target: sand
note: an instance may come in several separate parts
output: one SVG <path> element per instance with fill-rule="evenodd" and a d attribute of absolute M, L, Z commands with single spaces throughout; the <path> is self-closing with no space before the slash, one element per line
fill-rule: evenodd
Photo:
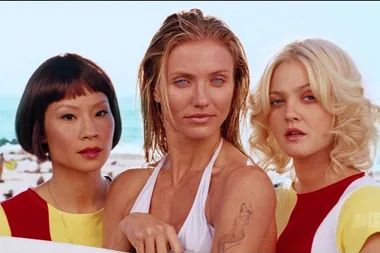
<path fill-rule="evenodd" d="M 51 162 L 45 162 L 41 164 L 41 173 L 29 173 L 36 170 L 38 165 L 36 157 L 23 151 L 19 145 L 9 145 L 6 147 L 1 147 L 0 152 L 3 153 L 6 160 L 17 160 L 17 167 L 13 170 L 9 170 L 4 165 L 2 179 L 3 177 L 4 182 L 0 184 L 0 201 L 6 199 L 5 194 L 9 196 L 9 191 L 12 190 L 14 196 L 30 187 L 37 187 L 37 180 L 46 181 L 52 177 L 51 168 Z M 141 167 L 145 166 L 145 162 L 141 154 L 124 154 L 117 152 L 111 152 L 111 155 L 102 169 L 102 174 L 107 175 L 110 173 L 114 177 L 123 171 L 132 168 Z"/>
<path fill-rule="evenodd" d="M 17 167 L 13 170 L 9 170 L 4 166 L 2 178 L 6 181 L 0 184 L 0 202 L 8 197 L 13 196 L 25 190 L 30 187 L 36 187 L 38 184 L 51 178 L 52 175 L 51 170 L 51 162 L 45 162 L 41 164 L 41 173 L 28 173 L 28 171 L 35 171 L 38 165 L 36 157 L 23 151 L 19 145 L 12 145 L 8 144 L 0 147 L 0 153 L 3 153 L 6 160 L 13 159 L 17 161 Z M 102 169 L 102 174 L 106 175 L 110 174 L 114 177 L 120 173 L 128 169 L 137 167 L 141 168 L 147 166 L 144 160 L 142 154 L 130 154 L 124 153 L 120 149 L 111 151 L 110 157 Z M 274 185 L 278 184 L 289 178 L 288 174 L 280 175 L 272 171 L 268 173 Z M 376 180 L 380 182 L 380 170 L 374 170 L 372 173 Z"/>

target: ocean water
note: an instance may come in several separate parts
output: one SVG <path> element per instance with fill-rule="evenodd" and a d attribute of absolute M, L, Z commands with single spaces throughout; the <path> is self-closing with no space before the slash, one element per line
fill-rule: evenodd
<path fill-rule="evenodd" d="M 132 154 L 142 154 L 143 137 L 141 113 L 138 98 L 132 97 L 120 97 L 118 99 L 122 122 L 122 135 L 119 143 L 114 150 L 118 152 Z M 10 141 L 16 137 L 14 128 L 15 122 L 15 117 L 20 98 L 14 97 L 0 97 L 0 139 L 5 138 Z"/>
<path fill-rule="evenodd" d="M 122 135 L 119 144 L 113 150 L 118 153 L 137 154 L 143 154 L 142 144 L 143 146 L 143 138 L 142 121 L 138 97 L 118 97 L 120 112 L 121 110 L 122 124 Z M 5 138 L 10 141 L 15 137 L 14 125 L 16 113 L 19 101 L 19 98 L 11 97 L 1 97 L 0 93 L 0 139 Z M 380 170 L 380 142 L 377 149 L 377 157 L 374 164 L 374 170 Z M 243 146 L 249 151 L 248 142 L 248 134 L 246 130 L 242 135 Z"/>

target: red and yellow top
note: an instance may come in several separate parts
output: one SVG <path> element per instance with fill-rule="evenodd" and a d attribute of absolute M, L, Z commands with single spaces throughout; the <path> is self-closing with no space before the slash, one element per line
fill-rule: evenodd
<path fill-rule="evenodd" d="M 10 236 L 59 242 L 70 243 L 69 237 L 74 244 L 98 247 L 102 247 L 102 231 L 103 209 L 91 214 L 77 214 L 61 212 L 62 218 L 59 210 L 48 203 L 37 194 L 33 189 L 29 189 L 19 194 L 14 197 L 4 201 L 0 205 L 0 236 Z M 65 227 L 66 223 L 67 231 Z"/>

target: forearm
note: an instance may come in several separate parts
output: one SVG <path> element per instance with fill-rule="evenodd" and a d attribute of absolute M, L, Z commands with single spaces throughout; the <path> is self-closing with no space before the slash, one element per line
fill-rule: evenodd
<path fill-rule="evenodd" d="M 103 231 L 103 248 L 105 248 L 115 250 L 131 252 L 133 249 L 132 245 L 131 245 L 126 236 L 124 236 L 124 235 L 119 227 L 119 226 L 112 228 L 105 226 L 105 228 Z"/>

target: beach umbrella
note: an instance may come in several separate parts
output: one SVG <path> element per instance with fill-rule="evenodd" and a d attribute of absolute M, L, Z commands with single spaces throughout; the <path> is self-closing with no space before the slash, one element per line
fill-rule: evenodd
<path fill-rule="evenodd" d="M 16 169 L 17 167 L 17 161 L 13 160 L 9 160 L 4 162 L 5 166 L 8 170 L 12 170 L 11 171 Z"/>

